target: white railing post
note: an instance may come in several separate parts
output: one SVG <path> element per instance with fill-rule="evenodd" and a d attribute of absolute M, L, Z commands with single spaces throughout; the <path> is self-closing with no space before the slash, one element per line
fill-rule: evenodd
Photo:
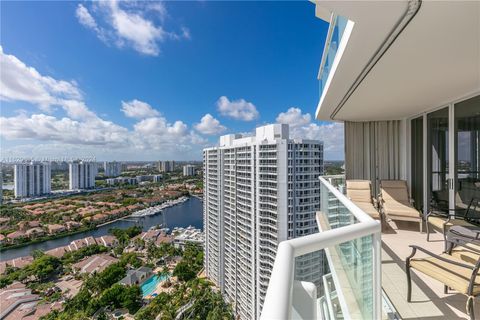
<path fill-rule="evenodd" d="M 381 232 L 377 232 L 373 234 L 373 293 L 373 297 L 374 319 L 382 319 L 382 290 L 381 281 L 382 277 L 381 264 Z"/>

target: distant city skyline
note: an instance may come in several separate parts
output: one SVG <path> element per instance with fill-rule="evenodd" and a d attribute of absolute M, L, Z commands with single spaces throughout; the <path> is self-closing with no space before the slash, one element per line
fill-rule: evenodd
<path fill-rule="evenodd" d="M 272 123 L 289 123 L 293 137 L 324 140 L 326 160 L 343 160 L 343 125 L 339 123 L 317 122 L 309 111 L 314 110 L 319 100 L 317 73 L 328 24 L 315 17 L 313 4 L 308 2 L 257 3 L 223 2 L 46 2 L 38 3 L 5 2 L 2 6 L 1 17 L 2 39 L 0 44 L 1 82 L 1 158 L 18 157 L 66 156 L 77 157 L 93 156 L 100 161 L 123 160 L 201 160 L 203 148 L 215 145 L 219 135 L 234 132 L 253 132 L 257 126 Z"/>

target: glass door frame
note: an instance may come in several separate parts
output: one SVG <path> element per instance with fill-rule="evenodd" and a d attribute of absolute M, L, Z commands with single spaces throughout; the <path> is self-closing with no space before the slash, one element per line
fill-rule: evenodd
<path fill-rule="evenodd" d="M 423 163 L 424 167 L 423 174 L 423 212 L 426 216 L 430 208 L 429 200 L 431 197 L 429 193 L 430 191 L 429 184 L 430 182 L 428 169 L 429 167 L 429 149 L 431 147 L 428 143 L 429 139 L 428 115 L 432 113 L 443 109 L 448 108 L 448 139 L 447 143 L 448 149 L 448 173 L 447 177 L 448 189 L 448 208 L 450 213 L 452 209 L 455 209 L 455 194 L 454 189 L 455 183 L 455 151 L 454 112 L 454 103 L 450 103 L 423 113 Z"/>
<path fill-rule="evenodd" d="M 415 115 L 406 119 L 407 121 L 407 155 L 408 171 L 408 180 L 410 187 L 412 182 L 412 173 L 411 162 L 412 158 L 411 131 L 411 121 L 423 115 L 423 197 L 422 201 L 423 205 L 423 212 L 425 216 L 427 214 L 430 206 L 429 199 L 429 190 L 428 186 L 429 182 L 428 163 L 429 159 L 428 158 L 428 114 L 444 108 L 448 108 L 448 175 L 448 189 L 449 211 L 454 213 L 455 207 L 455 188 L 457 181 L 455 168 L 456 164 L 456 156 L 455 158 L 456 146 L 455 117 L 455 104 L 465 101 L 474 97 L 480 95 L 480 92 L 475 92 L 464 97 L 443 105 Z"/>

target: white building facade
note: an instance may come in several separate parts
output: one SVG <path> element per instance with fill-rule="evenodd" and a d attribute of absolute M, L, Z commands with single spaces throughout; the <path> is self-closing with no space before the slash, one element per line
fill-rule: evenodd
<path fill-rule="evenodd" d="M 161 172 L 173 172 L 175 169 L 175 161 L 159 161 L 158 164 L 158 170 Z"/>
<path fill-rule="evenodd" d="M 95 177 L 97 174 L 97 164 L 94 162 L 88 162 L 81 161 L 77 162 L 73 162 L 69 163 L 69 190 L 87 189 L 95 187 Z"/>
<path fill-rule="evenodd" d="M 195 175 L 195 166 L 191 165 L 186 165 L 184 166 L 183 167 L 183 176 L 191 176 Z"/>
<path fill-rule="evenodd" d="M 44 163 L 32 162 L 30 163 L 15 164 L 14 169 L 14 190 L 16 198 L 22 198 L 43 195 L 51 192 L 51 167 L 49 163 Z"/>
<path fill-rule="evenodd" d="M 255 136 L 228 135 L 220 137 L 220 147 L 204 149 L 204 219 L 205 241 L 205 268 L 208 277 L 218 285 L 225 296 L 233 305 L 236 313 L 242 319 L 255 319 L 259 317 L 274 261 L 278 244 L 282 241 L 318 232 L 314 214 L 319 208 L 319 177 L 323 172 L 323 143 L 315 140 L 297 140 L 289 139 L 289 125 L 274 124 L 257 128 Z M 320 254 L 303 257 L 299 260 L 298 277 L 314 282 L 320 281 L 323 271 L 318 268 L 313 269 L 310 264 L 304 262 L 315 260 L 315 265 L 319 265 Z"/>
<path fill-rule="evenodd" d="M 117 177 L 121 175 L 122 169 L 122 164 L 118 162 L 114 161 L 112 162 L 104 162 L 104 176 L 107 177 Z"/>

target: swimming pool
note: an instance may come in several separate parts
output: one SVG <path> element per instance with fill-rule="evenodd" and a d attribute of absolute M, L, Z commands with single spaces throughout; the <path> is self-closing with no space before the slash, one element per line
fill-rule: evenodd
<path fill-rule="evenodd" d="M 141 286 L 142 294 L 144 298 L 149 295 L 150 295 L 154 292 L 156 288 L 159 283 L 160 282 L 166 279 L 169 276 L 159 277 L 158 275 L 154 275 L 145 281 Z"/>

